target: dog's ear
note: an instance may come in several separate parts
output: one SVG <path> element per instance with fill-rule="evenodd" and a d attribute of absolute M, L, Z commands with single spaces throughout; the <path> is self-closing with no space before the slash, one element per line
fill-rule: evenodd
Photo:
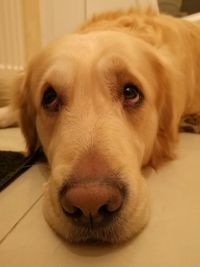
<path fill-rule="evenodd" d="M 26 144 L 27 152 L 29 155 L 35 151 L 37 149 L 38 145 L 38 141 L 35 123 L 35 112 L 30 93 L 29 81 L 28 77 L 25 73 L 21 73 L 17 79 L 13 98 L 14 102 L 13 104 L 18 111 L 19 115 L 19 124 L 23 134 L 25 138 Z"/>
<path fill-rule="evenodd" d="M 177 74 L 173 66 L 169 66 L 167 62 L 162 62 L 159 67 L 159 72 L 158 70 L 159 75 L 157 75 L 158 79 L 158 84 L 160 93 L 159 97 L 158 114 L 158 125 L 157 136 L 155 141 L 151 159 L 150 164 L 155 168 L 164 161 L 175 158 L 175 146 L 177 142 L 178 138 L 178 128 L 181 114 L 180 109 L 181 111 L 181 103 L 180 98 L 177 94 L 176 86 L 178 86 Z"/>

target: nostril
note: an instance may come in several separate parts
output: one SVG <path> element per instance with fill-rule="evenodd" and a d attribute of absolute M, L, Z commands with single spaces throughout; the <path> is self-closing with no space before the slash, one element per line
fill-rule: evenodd
<path fill-rule="evenodd" d="M 100 214 L 104 216 L 110 215 L 111 213 L 108 208 L 108 205 L 104 205 L 101 207 L 100 208 L 98 212 Z"/>
<path fill-rule="evenodd" d="M 74 206 L 69 203 L 66 198 L 65 195 L 62 195 L 61 197 L 61 201 L 60 201 L 62 209 L 65 214 L 74 218 L 78 218 L 77 219 L 81 217 L 83 214 L 80 208 Z"/>
<path fill-rule="evenodd" d="M 76 208 L 74 206 L 74 211 L 72 212 L 68 212 L 70 211 L 65 210 L 65 214 L 66 212 L 67 214 L 68 215 L 74 218 L 74 219 L 78 219 L 82 217 L 83 215 L 82 211 L 80 210 L 82 209 Z"/>
<path fill-rule="evenodd" d="M 118 211 L 121 207 L 122 203 L 121 199 L 118 199 L 118 202 L 115 198 L 115 203 L 114 201 L 111 206 L 111 203 L 106 204 L 100 207 L 98 211 L 98 213 L 104 216 L 110 216 L 114 213 Z"/>

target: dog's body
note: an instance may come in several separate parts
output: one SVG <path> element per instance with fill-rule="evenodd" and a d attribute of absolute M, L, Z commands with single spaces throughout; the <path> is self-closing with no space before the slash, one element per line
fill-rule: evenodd
<path fill-rule="evenodd" d="M 13 104 L 6 112 L 19 112 L 19 121 L 26 140 L 29 153 L 33 152 L 37 147 L 42 146 L 51 169 L 51 176 L 46 188 L 44 212 L 48 222 L 61 235 L 70 241 L 79 241 L 96 240 L 110 242 L 118 242 L 126 240 L 142 229 L 148 220 L 149 210 L 148 191 L 141 173 L 141 167 L 147 165 L 158 166 L 163 160 L 174 158 L 174 147 L 177 142 L 179 124 L 182 117 L 186 115 L 200 112 L 200 27 L 189 22 L 158 14 L 149 9 L 143 11 L 131 9 L 127 11 L 119 11 L 102 14 L 85 23 L 76 33 L 57 41 L 44 50 L 29 64 L 26 74 L 20 78 L 21 84 L 15 93 Z M 8 126 L 10 121 L 5 122 L 6 117 L 4 113 L 4 126 Z M 2 120 L 0 109 L 0 125 Z"/>

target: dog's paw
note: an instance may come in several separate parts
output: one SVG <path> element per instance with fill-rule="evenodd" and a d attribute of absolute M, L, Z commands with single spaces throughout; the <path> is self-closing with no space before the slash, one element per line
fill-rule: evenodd
<path fill-rule="evenodd" d="M 6 127 L 16 126 L 17 124 L 17 120 L 18 114 L 17 114 L 18 112 L 14 110 L 9 106 L 4 107 L 0 108 L 0 128 L 8 128 Z"/>
<path fill-rule="evenodd" d="M 181 132 L 187 132 L 191 133 L 200 134 L 200 113 L 195 113 L 197 114 L 192 114 L 184 116 L 181 121 L 180 126 L 179 128 Z"/>

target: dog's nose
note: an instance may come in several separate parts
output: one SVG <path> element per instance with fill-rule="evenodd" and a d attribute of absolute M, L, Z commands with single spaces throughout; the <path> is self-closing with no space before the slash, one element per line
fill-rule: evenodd
<path fill-rule="evenodd" d="M 120 189 L 116 186 L 92 182 L 88 183 L 76 184 L 69 188 L 64 188 L 61 195 L 60 200 L 62 208 L 66 215 L 70 216 L 75 222 L 83 226 L 85 225 L 93 227 L 108 223 L 110 219 L 112 219 L 114 214 L 119 211 L 123 203 L 123 195 Z"/>

